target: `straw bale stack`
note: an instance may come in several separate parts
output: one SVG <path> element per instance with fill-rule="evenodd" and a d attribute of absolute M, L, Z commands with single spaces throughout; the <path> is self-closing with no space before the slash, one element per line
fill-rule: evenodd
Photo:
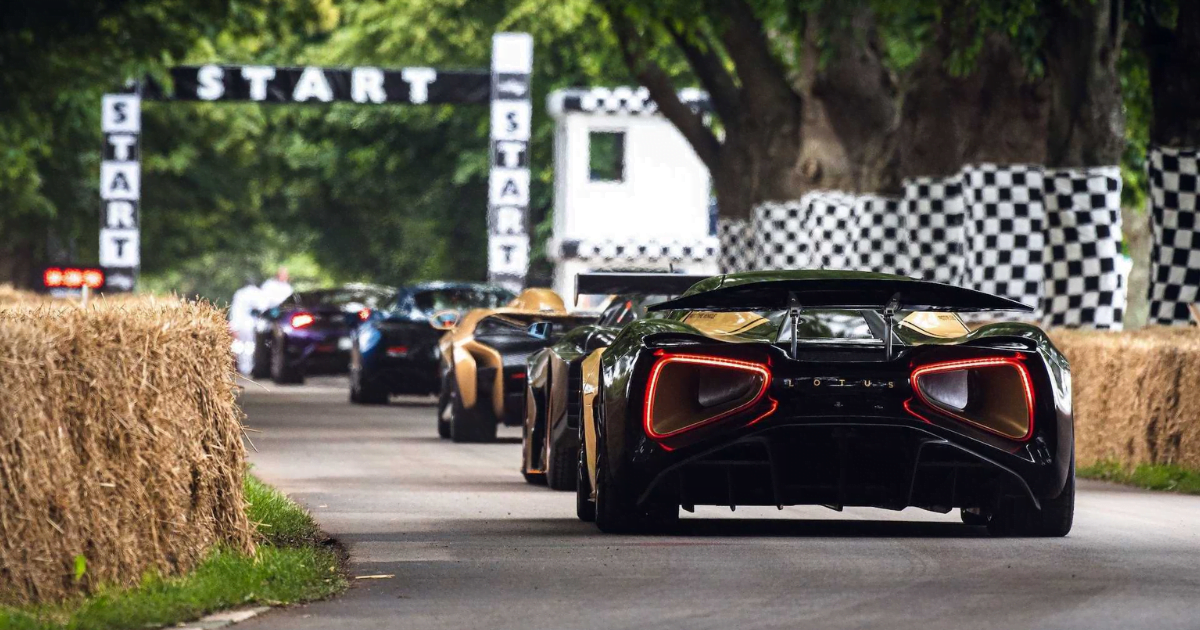
<path fill-rule="evenodd" d="M 1130 332 L 1112 332 L 1061 330 L 1050 331 L 1054 341 L 1071 362 L 1073 380 L 1077 462 L 1081 465 L 1112 459 L 1130 466 L 1143 463 L 1180 465 L 1200 470 L 1200 333 L 1194 328 L 1172 328 L 1154 327 Z"/>
<path fill-rule="evenodd" d="M 68 302 L 0 304 L 0 602 L 15 603 L 51 600 L 90 590 L 101 584 L 134 584 L 149 570 L 171 573 L 192 568 L 214 545 L 224 544 L 249 552 L 253 550 L 252 529 L 245 514 L 242 493 L 244 465 L 240 412 L 236 406 L 229 331 L 220 311 L 206 304 L 174 300 L 132 299 L 110 301 L 101 299 L 84 309 Z M 79 557 L 85 559 L 86 571 L 78 579 Z"/>

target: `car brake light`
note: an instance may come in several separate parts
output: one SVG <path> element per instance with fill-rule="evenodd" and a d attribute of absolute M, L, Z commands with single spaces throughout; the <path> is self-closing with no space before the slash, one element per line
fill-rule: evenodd
<path fill-rule="evenodd" d="M 291 316 L 290 323 L 291 327 L 296 328 L 302 328 L 311 325 L 315 320 L 311 314 L 307 313 L 298 313 Z"/>
<path fill-rule="evenodd" d="M 921 366 L 914 369 L 910 377 L 910 383 L 917 399 L 925 406 L 943 415 L 1009 439 L 1024 441 L 1032 437 L 1035 412 L 1035 396 L 1029 370 L 1018 357 L 993 357 L 941 362 Z M 911 414 L 929 423 L 928 417 L 919 413 L 906 403 L 905 407 Z"/>
<path fill-rule="evenodd" d="M 389 346 L 386 351 L 387 356 L 392 357 L 402 357 L 407 355 L 408 351 L 408 346 Z"/>
<path fill-rule="evenodd" d="M 44 271 L 43 278 L 43 285 L 48 288 L 63 287 L 63 271 L 59 268 L 49 268 Z"/>
<path fill-rule="evenodd" d="M 771 382 L 771 372 L 766 364 L 712 356 L 663 353 L 651 368 L 647 385 L 642 424 L 648 437 L 659 440 L 680 434 L 750 410 L 765 398 Z M 771 399 L 771 407 L 745 425 L 751 425 L 773 412 L 778 404 Z"/>
<path fill-rule="evenodd" d="M 364 321 L 368 320 L 371 314 L 371 309 L 365 308 L 358 311 L 357 314 L 359 320 Z"/>

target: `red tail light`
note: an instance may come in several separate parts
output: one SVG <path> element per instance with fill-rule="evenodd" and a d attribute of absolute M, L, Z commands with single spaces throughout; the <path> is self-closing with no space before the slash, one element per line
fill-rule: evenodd
<path fill-rule="evenodd" d="M 43 278 L 43 286 L 49 288 L 54 288 L 63 286 L 64 276 L 62 269 L 58 268 L 49 268 L 44 271 Z"/>
<path fill-rule="evenodd" d="M 369 319 L 371 314 L 371 310 L 367 308 L 363 308 L 357 312 L 358 319 L 361 321 L 365 321 Z"/>
<path fill-rule="evenodd" d="M 306 313 L 295 313 L 290 320 L 290 324 L 292 328 L 303 328 L 312 324 L 315 320 L 312 314 Z"/>
<path fill-rule="evenodd" d="M 85 269 L 83 272 L 83 285 L 93 289 L 97 289 L 104 285 L 104 276 L 103 271 L 96 269 Z"/>
<path fill-rule="evenodd" d="M 408 346 L 391 346 L 387 348 L 386 353 L 388 357 L 403 357 L 407 355 L 408 351 Z"/>
<path fill-rule="evenodd" d="M 105 285 L 104 271 L 99 268 L 71 267 L 48 267 L 43 272 L 43 288 L 56 288 L 79 289 L 86 286 L 91 289 L 99 289 Z"/>
<path fill-rule="evenodd" d="M 927 407 L 941 414 L 1009 439 L 1024 441 L 1032 437 L 1035 413 L 1035 398 L 1030 371 L 1018 357 L 996 357 L 942 362 L 917 367 L 911 374 L 910 382 L 916 398 Z M 907 402 L 905 407 L 914 415 L 928 422 L 927 418 L 915 411 Z"/>
<path fill-rule="evenodd" d="M 657 440 L 667 438 L 749 411 L 763 400 L 771 383 L 771 372 L 766 364 L 712 356 L 673 354 L 663 353 L 651 368 L 647 386 L 643 415 L 644 430 L 648 436 Z M 770 409 L 745 424 L 753 424 L 774 411 L 776 404 L 772 399 Z"/>

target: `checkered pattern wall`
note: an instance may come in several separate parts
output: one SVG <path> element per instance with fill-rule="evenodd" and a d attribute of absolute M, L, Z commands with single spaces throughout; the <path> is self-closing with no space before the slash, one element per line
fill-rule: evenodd
<path fill-rule="evenodd" d="M 943 178 L 922 177 L 906 180 L 903 209 L 907 223 L 910 274 L 923 279 L 952 284 L 962 284 L 965 272 L 965 212 L 961 177 Z"/>
<path fill-rule="evenodd" d="M 810 209 L 811 194 L 800 200 L 775 203 L 770 202 L 762 204 L 755 208 L 751 225 L 754 255 L 756 260 L 752 265 L 755 270 L 776 270 L 814 267 L 812 240 L 807 229 L 807 219 Z"/>
<path fill-rule="evenodd" d="M 752 270 L 755 260 L 755 244 L 749 222 L 744 220 L 720 219 L 718 223 L 718 232 L 719 250 L 718 267 L 721 273 L 737 273 Z"/>
<path fill-rule="evenodd" d="M 723 254 L 722 270 L 815 268 L 868 270 L 907 275 L 964 286 L 1008 297 L 1038 308 L 1045 325 L 1084 326 L 1107 329 L 1119 328 L 1123 317 L 1126 282 L 1121 271 L 1120 176 L 1117 168 L 1046 170 L 1039 166 L 980 164 L 947 178 L 915 178 L 905 182 L 905 196 L 898 199 L 824 191 L 810 192 L 798 201 L 763 203 L 755 209 L 750 225 L 722 233 L 722 245 L 738 243 L 742 253 L 750 240 L 753 262 L 734 261 L 734 254 Z M 1195 271 L 1196 287 L 1200 287 L 1200 240 L 1198 236 Z"/>
<path fill-rule="evenodd" d="M 854 202 L 853 232 L 851 269 L 868 269 L 879 272 L 906 275 L 910 273 L 911 261 L 908 249 L 907 216 L 903 200 L 870 195 L 856 197 Z"/>
<path fill-rule="evenodd" d="M 1150 322 L 1167 325 L 1187 324 L 1190 320 L 1188 305 L 1200 302 L 1200 224 L 1197 220 L 1200 168 L 1200 149 L 1181 149 L 1165 147 L 1151 147 L 1148 165 L 1150 184 L 1151 224 L 1153 241 L 1150 275 Z"/>
<path fill-rule="evenodd" d="M 967 247 L 966 285 L 978 290 L 1006 297 L 1036 307 L 1040 306 L 1043 293 L 1045 246 L 1045 210 L 1043 202 L 1043 172 L 1038 166 L 981 164 L 965 168 L 963 172 L 963 190 L 967 213 L 965 232 Z"/>
<path fill-rule="evenodd" d="M 1082 169 L 1045 170 L 1046 257 L 1042 324 L 1046 326 L 1088 326 L 1100 329 L 1121 330 L 1126 302 L 1126 280 L 1119 264 L 1122 239 L 1120 205 L 1121 177 L 1119 166 Z"/>
<path fill-rule="evenodd" d="M 693 264 L 714 260 L 717 256 L 719 245 L 715 236 L 689 240 L 679 239 L 634 238 L 620 239 L 575 240 L 562 241 L 550 246 L 551 257 L 557 260 L 580 260 L 600 268 L 655 268 L 666 267 L 670 264 Z"/>

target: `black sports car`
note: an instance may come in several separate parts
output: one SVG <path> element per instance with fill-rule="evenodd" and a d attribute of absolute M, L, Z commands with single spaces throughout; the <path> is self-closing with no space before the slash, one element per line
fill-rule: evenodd
<path fill-rule="evenodd" d="M 578 435 L 580 411 L 579 380 L 583 362 L 593 351 L 607 346 L 624 326 L 645 316 L 647 306 L 674 297 L 707 276 L 660 273 L 621 273 L 604 272 L 577 275 L 575 295 L 604 295 L 613 297 L 596 323 L 581 326 L 570 331 L 556 343 L 531 355 L 527 364 L 526 415 L 524 426 L 521 470 L 527 481 L 534 483 L 544 482 L 555 490 L 575 490 L 579 446 Z"/>
<path fill-rule="evenodd" d="M 258 315 L 256 321 L 254 358 L 252 376 L 261 378 L 269 375 L 275 383 L 301 384 L 309 372 L 342 373 L 348 370 L 351 344 L 350 332 L 373 311 L 389 301 L 397 290 L 390 287 L 360 284 L 350 284 L 342 287 L 293 293 L 280 304 Z"/>
<path fill-rule="evenodd" d="M 484 284 L 456 282 L 429 282 L 399 289 L 390 305 L 374 312 L 358 328 L 352 339 L 350 370 L 350 402 L 365 404 L 386 404 L 391 394 L 431 394 L 439 391 L 440 383 L 438 368 L 438 341 L 445 331 L 453 327 L 463 313 L 476 308 L 495 308 L 513 299 L 514 293 L 500 287 Z"/>
<path fill-rule="evenodd" d="M 939 512 L 960 508 L 965 523 L 986 526 L 995 534 L 1064 536 L 1072 526 L 1074 501 L 1074 447 L 1069 364 L 1038 327 L 1021 323 L 990 324 L 970 332 L 956 311 L 1026 311 L 1030 308 L 1008 299 L 953 286 L 865 272 L 787 271 L 725 275 L 700 282 L 679 298 L 650 307 L 653 315 L 627 325 L 594 361 L 584 360 L 580 383 L 583 409 L 576 512 L 605 531 L 630 531 L 669 526 L 694 505 L 783 505 L 868 506 L 892 509 L 916 507 Z"/>

